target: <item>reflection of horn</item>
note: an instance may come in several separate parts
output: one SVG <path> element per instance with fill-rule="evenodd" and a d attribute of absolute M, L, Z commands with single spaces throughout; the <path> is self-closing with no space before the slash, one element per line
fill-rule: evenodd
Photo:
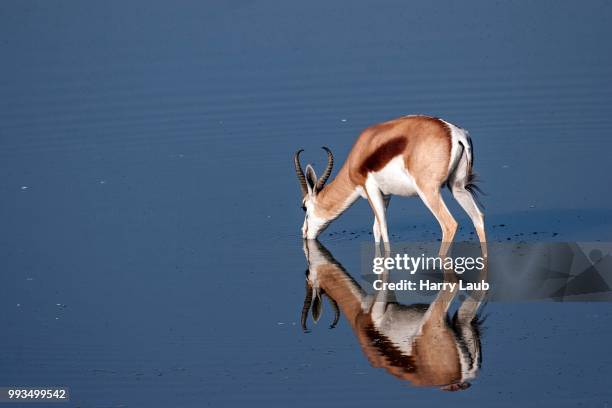
<path fill-rule="evenodd" d="M 312 290 L 310 286 L 308 281 L 306 279 L 306 293 L 302 310 L 301 315 L 301 326 L 304 332 L 308 332 L 307 323 L 308 312 L 311 306 L 312 302 Z"/>
<path fill-rule="evenodd" d="M 316 324 L 320 318 L 322 310 L 322 302 L 320 290 L 316 289 L 313 289 L 314 295 L 314 297 L 312 303 L 312 312 L 313 320 Z"/>
<path fill-rule="evenodd" d="M 335 328 L 338 323 L 340 316 L 340 311 L 337 302 L 332 298 L 328 296 L 329 301 L 332 306 L 334 310 L 334 319 L 331 325 L 330 324 L 330 329 L 331 329 Z"/>

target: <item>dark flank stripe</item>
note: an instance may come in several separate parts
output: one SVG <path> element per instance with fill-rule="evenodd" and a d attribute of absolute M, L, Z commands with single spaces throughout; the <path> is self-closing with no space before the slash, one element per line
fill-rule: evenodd
<path fill-rule="evenodd" d="M 378 171 L 384 167 L 387 163 L 395 157 L 403 153 L 407 145 L 407 138 L 403 136 L 398 136 L 398 137 L 391 139 L 380 146 L 369 156 L 364 160 L 359 169 L 359 171 L 364 177 L 368 173 Z"/>

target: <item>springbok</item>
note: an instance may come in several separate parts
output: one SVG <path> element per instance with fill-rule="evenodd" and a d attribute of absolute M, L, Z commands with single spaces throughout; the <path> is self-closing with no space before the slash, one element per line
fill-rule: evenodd
<path fill-rule="evenodd" d="M 310 163 L 303 172 L 300 162 L 301 149 L 294 154 L 294 163 L 302 194 L 302 207 L 306 214 L 302 229 L 303 238 L 314 239 L 335 219 L 343 213 L 360 196 L 367 199 L 374 213 L 373 235 L 376 243 L 382 239 L 387 249 L 389 243 L 387 223 L 385 214 L 391 195 L 408 196 L 418 195 L 434 215 L 442 228 L 442 240 L 441 253 L 445 253 L 453 239 L 458 225 L 446 206 L 440 192 L 442 186 L 447 185 L 455 198 L 473 222 L 481 244 L 486 242 L 483 215 L 475 200 L 475 192 L 479 190 L 474 183 L 472 142 L 467 131 L 441 119 L 420 115 L 410 115 L 372 126 L 363 131 L 355 143 L 344 164 L 333 181 L 325 185 L 331 174 L 334 160 L 330 148 L 323 147 L 328 156 L 327 166 L 322 176 L 318 179 Z M 483 253 L 486 257 L 486 250 L 483 244 Z"/>
<path fill-rule="evenodd" d="M 304 240 L 304 250 L 308 263 L 306 283 L 306 295 L 301 316 L 301 324 L 304 331 L 308 331 L 306 322 L 310 308 L 316 323 L 321 314 L 323 294 L 327 295 L 336 313 L 332 327 L 338 323 L 340 309 L 353 330 L 364 353 L 373 367 L 382 368 L 401 380 L 406 380 L 416 386 L 435 386 L 447 391 L 455 391 L 467 389 L 480 368 L 481 360 L 480 322 L 477 313 L 486 296 L 486 291 L 474 291 L 461 303 L 452 319 L 448 315 L 448 310 L 458 290 L 442 289 L 430 305 L 422 304 L 405 305 L 392 301 L 390 294 L 384 290 L 368 296 L 361 287 L 317 240 Z M 444 276 L 446 281 L 457 279 L 455 273 L 449 270 Z"/>

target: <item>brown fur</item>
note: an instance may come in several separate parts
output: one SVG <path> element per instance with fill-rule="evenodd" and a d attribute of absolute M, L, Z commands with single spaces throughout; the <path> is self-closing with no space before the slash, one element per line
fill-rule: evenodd
<path fill-rule="evenodd" d="M 322 216 L 327 218 L 337 215 L 347 199 L 357 186 L 363 186 L 369 172 L 379 170 L 392 159 L 403 152 L 406 167 L 413 177 L 420 188 L 425 189 L 430 185 L 438 187 L 446 180 L 451 156 L 451 140 L 450 129 L 442 120 L 427 116 L 406 116 L 369 127 L 361 133 L 335 179 L 319 193 L 317 200 Z"/>
<path fill-rule="evenodd" d="M 317 195 L 317 202 L 318 206 L 317 210 L 321 212 L 320 215 L 326 218 L 335 218 L 340 212 L 343 205 L 351 194 L 354 194 L 355 186 L 350 180 L 348 174 L 348 168 L 343 166 L 335 178 L 324 187 Z"/>
<path fill-rule="evenodd" d="M 424 307 L 429 309 L 420 334 L 413 338 L 411 355 L 404 354 L 397 346 L 375 327 L 370 311 L 363 309 L 363 298 L 365 294 L 362 289 L 319 242 L 311 244 L 310 248 L 312 252 L 316 246 L 318 254 L 309 252 L 309 256 L 324 256 L 328 262 L 317 266 L 316 274 L 319 287 L 338 304 L 355 334 L 363 352 L 373 367 L 383 368 L 399 379 L 411 382 L 414 386 L 441 386 L 458 383 L 462 378 L 460 358 L 457 348 L 457 341 L 447 319 L 447 310 L 456 295 L 455 291 L 444 290 L 439 292 L 432 304 Z M 448 275 L 455 282 L 454 272 Z"/>
<path fill-rule="evenodd" d="M 363 186 L 368 172 L 379 170 L 396 156 L 403 153 L 406 167 L 418 184 L 420 179 L 424 183 L 431 178 L 441 183 L 446 180 L 451 152 L 451 141 L 450 130 L 444 122 L 439 119 L 426 116 L 407 116 L 367 128 L 358 138 L 345 164 L 349 166 L 350 179 L 356 185 Z"/>
<path fill-rule="evenodd" d="M 389 340 L 374 327 L 370 315 L 362 312 L 353 326 L 356 335 L 363 352 L 374 367 L 383 368 L 398 379 L 408 381 L 416 386 L 441 386 L 461 381 L 461 366 L 459 360 L 459 356 L 451 328 L 446 325 L 434 325 L 426 323 L 421 334 L 414 339 L 413 346 L 413 351 L 411 355 L 405 355 Z"/>
<path fill-rule="evenodd" d="M 375 216 L 374 232 L 382 237 L 383 242 L 388 243 L 388 231 L 384 211 L 380 204 L 383 199 L 381 192 L 365 186 L 368 175 L 381 169 L 391 160 L 401 155 L 406 169 L 416 184 L 418 195 L 431 211 L 441 226 L 442 234 L 441 256 L 447 252 L 457 230 L 457 223 L 446 206 L 439 190 L 446 183 L 454 170 L 451 165 L 452 136 L 450 126 L 441 119 L 421 115 L 403 117 L 369 127 L 360 134 L 335 179 L 320 191 L 316 197 L 314 213 L 328 223 L 337 217 L 358 198 L 358 194 L 366 195 Z M 478 209 L 471 217 L 479 237 L 484 255 L 486 256 L 486 238 L 481 214 Z M 467 191 L 472 194 L 474 190 L 471 158 L 469 163 Z M 471 204 L 464 202 L 466 212 Z M 359 191 L 358 187 L 362 187 L 364 191 Z"/>

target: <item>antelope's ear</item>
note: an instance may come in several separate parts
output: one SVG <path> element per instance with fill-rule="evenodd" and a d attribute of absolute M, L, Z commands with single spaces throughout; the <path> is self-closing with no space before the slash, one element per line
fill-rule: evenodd
<path fill-rule="evenodd" d="M 309 164 L 306 168 L 306 181 L 308 192 L 309 195 L 312 196 L 316 194 L 315 187 L 317 183 L 317 177 L 315 172 L 312 166 Z"/>

